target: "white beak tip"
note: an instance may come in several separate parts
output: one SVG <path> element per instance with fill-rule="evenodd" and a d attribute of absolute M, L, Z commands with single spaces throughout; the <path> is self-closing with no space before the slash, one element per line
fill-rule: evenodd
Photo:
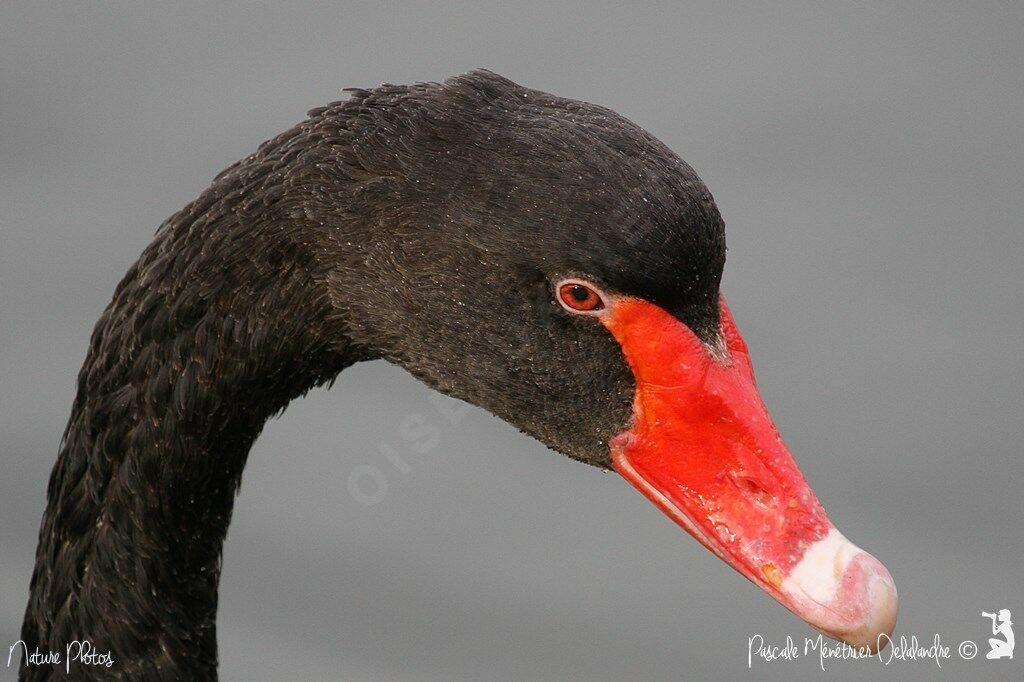
<path fill-rule="evenodd" d="M 812 544 L 781 585 L 780 590 L 791 604 L 790 608 L 818 630 L 857 649 L 866 649 L 873 653 L 886 646 L 895 626 L 898 609 L 897 591 L 890 573 L 876 558 L 855 546 L 833 528 L 826 537 Z"/>

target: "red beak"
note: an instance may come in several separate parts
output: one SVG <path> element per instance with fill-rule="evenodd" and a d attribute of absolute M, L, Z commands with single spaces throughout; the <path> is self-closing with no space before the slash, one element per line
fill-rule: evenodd
<path fill-rule="evenodd" d="M 722 298 L 721 313 L 725 349 L 710 350 L 687 326 L 656 305 L 632 297 L 613 300 L 601 320 L 618 341 L 635 376 L 634 426 L 611 441 L 612 458 L 617 471 L 706 547 L 816 629 L 829 636 L 874 651 L 887 642 L 896 620 L 897 594 L 891 575 L 877 559 L 853 545 L 834 528 L 778 433 L 758 393 L 747 349 Z"/>

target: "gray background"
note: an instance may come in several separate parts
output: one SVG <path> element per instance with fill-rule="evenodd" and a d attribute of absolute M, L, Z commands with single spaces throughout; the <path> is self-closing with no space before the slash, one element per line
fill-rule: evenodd
<path fill-rule="evenodd" d="M 704 550 L 619 478 L 561 458 L 475 407 L 454 425 L 433 405 L 430 392 L 397 368 L 374 362 L 346 371 L 332 391 L 315 391 L 268 425 L 252 453 L 225 550 L 219 629 L 223 679 L 510 680 L 738 678 L 1021 678 L 1024 662 L 959 660 L 955 648 L 963 638 L 985 643 L 988 623 L 979 613 L 1007 607 L 1024 626 L 1022 483 L 1024 178 L 1024 10 L 1020 3 L 929 3 L 851 7 L 805 5 L 443 4 L 128 4 L 3 2 L 0 22 L 0 652 L 17 639 L 47 478 L 67 415 L 90 330 L 116 284 L 164 218 L 201 192 L 215 173 L 348 87 L 437 79 L 483 65 L 535 88 L 604 104 L 637 121 L 680 153 L 708 182 L 727 221 L 730 249 L 724 288 L 753 353 L 765 399 L 807 476 L 839 527 L 890 567 L 902 594 L 898 633 L 951 643 L 953 661 L 920 663 L 836 662 L 822 675 L 813 659 L 746 666 L 747 637 L 759 633 L 772 642 L 811 634 L 808 628 Z M 378 467 L 389 486 L 378 505 L 362 505 L 348 492 L 348 477 L 359 464 Z M 438 447 L 417 453 L 400 437 L 401 420 L 417 413 L 439 428 Z M 380 452 L 385 443 L 409 464 L 403 474 Z"/>

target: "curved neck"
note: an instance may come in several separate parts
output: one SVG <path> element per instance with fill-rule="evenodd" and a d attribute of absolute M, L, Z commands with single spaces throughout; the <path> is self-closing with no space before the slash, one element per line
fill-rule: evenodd
<path fill-rule="evenodd" d="M 361 358 L 331 321 L 316 262 L 308 247 L 313 227 L 294 217 L 304 198 L 267 180 L 264 160 L 233 167 L 194 203 L 170 219 L 125 278 L 96 326 L 79 380 L 78 392 L 51 479 L 22 637 L 29 650 L 64 651 L 68 642 L 88 639 L 97 650 L 113 652 L 115 667 L 96 672 L 135 678 L 209 679 L 216 676 L 215 614 L 222 545 L 247 452 L 266 419 L 309 388 L 332 379 L 340 370 Z M 51 666 L 22 666 L 23 678 L 47 677 Z"/>

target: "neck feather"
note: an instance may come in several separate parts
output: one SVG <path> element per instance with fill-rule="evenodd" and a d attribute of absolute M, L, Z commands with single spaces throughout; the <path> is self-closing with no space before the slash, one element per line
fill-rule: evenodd
<path fill-rule="evenodd" d="M 310 243 L 315 225 L 302 221 L 302 197 L 282 186 L 289 176 L 256 157 L 223 173 L 206 193 L 162 226 L 157 237 L 125 277 L 95 328 L 79 381 L 73 409 L 51 478 L 22 637 L 29 649 L 62 651 L 69 641 L 88 639 L 97 650 L 113 652 L 116 673 L 125 678 L 213 678 L 216 674 L 215 618 L 221 550 L 247 452 L 267 419 L 312 386 L 328 381 L 359 357 L 333 325 Z M 25 679 L 50 673 L 48 666 L 22 667 Z"/>

